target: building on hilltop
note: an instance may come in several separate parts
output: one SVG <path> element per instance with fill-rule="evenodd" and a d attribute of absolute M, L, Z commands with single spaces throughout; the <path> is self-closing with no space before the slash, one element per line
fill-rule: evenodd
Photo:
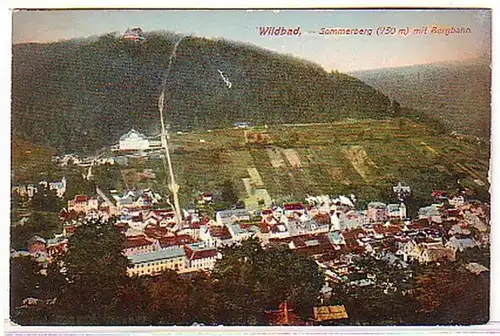
<path fill-rule="evenodd" d="M 142 29 L 138 27 L 134 27 L 132 28 L 128 28 L 122 35 L 122 39 L 124 40 L 136 42 L 141 42 L 145 40 L 145 38 Z"/>
<path fill-rule="evenodd" d="M 150 148 L 150 143 L 146 136 L 145 136 L 134 129 L 132 129 L 126 133 L 120 138 L 119 143 L 119 150 L 124 151 L 131 151 L 146 150 Z"/>

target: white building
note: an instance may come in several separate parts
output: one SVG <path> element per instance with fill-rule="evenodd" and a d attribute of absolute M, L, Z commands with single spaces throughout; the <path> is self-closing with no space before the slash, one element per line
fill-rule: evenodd
<path fill-rule="evenodd" d="M 406 207 L 404 203 L 399 203 L 401 204 L 389 204 L 387 207 L 389 218 L 394 219 L 400 219 L 402 220 L 406 218 Z"/>
<path fill-rule="evenodd" d="M 246 221 L 250 220 L 250 213 L 245 209 L 234 209 L 232 210 L 225 210 L 216 212 L 216 220 L 217 224 L 222 226 L 230 224 L 235 222 L 242 221 Z"/>
<path fill-rule="evenodd" d="M 129 150 L 145 150 L 149 149 L 150 145 L 149 140 L 142 134 L 133 129 L 132 129 L 120 138 L 119 145 L 119 149 L 124 151 Z"/>
<path fill-rule="evenodd" d="M 216 248 L 207 246 L 202 243 L 196 243 L 194 244 L 190 244 L 185 246 L 186 255 L 188 264 L 188 267 L 192 270 L 211 270 L 213 269 L 217 259 L 219 259 L 223 256 L 218 252 Z"/>

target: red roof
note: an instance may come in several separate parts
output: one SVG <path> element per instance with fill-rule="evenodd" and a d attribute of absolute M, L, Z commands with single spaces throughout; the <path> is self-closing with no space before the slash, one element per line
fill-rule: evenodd
<path fill-rule="evenodd" d="M 210 227 L 210 234 L 212 237 L 216 237 L 222 239 L 230 239 L 231 237 L 231 235 L 228 230 L 227 227 L 223 226 L 225 227 Z"/>
<path fill-rule="evenodd" d="M 346 240 L 349 239 L 357 239 L 360 233 L 364 235 L 365 233 L 366 232 L 362 229 L 360 228 L 354 228 L 356 229 L 347 230 L 342 233 L 342 234 Z"/>
<path fill-rule="evenodd" d="M 330 215 L 323 213 L 324 214 L 319 213 L 321 214 L 317 214 L 314 218 L 318 223 L 323 224 L 330 224 L 331 220 Z"/>
<path fill-rule="evenodd" d="M 169 247 L 180 246 L 187 244 L 194 243 L 195 241 L 191 236 L 187 235 L 177 235 L 175 236 L 169 236 L 161 237 L 159 240 L 160 246 L 163 248 Z"/>
<path fill-rule="evenodd" d="M 200 225 L 204 225 L 209 223 L 210 222 L 210 218 L 207 216 L 206 216 L 200 220 Z"/>
<path fill-rule="evenodd" d="M 76 225 L 71 225 L 66 227 L 65 226 L 65 231 L 68 233 L 74 233 L 76 229 Z"/>
<path fill-rule="evenodd" d="M 163 237 L 168 233 L 168 229 L 165 227 L 156 226 L 148 225 L 144 230 L 144 232 L 148 237 L 157 239 Z"/>
<path fill-rule="evenodd" d="M 126 240 L 125 245 L 125 249 L 137 248 L 138 247 L 152 245 L 153 243 L 145 238 L 144 236 L 140 236 L 136 238 L 130 238 Z"/>
<path fill-rule="evenodd" d="M 143 218 L 142 213 L 137 216 L 133 216 L 131 219 L 132 222 L 139 222 L 139 223 L 143 221 Z"/>
<path fill-rule="evenodd" d="M 197 260 L 207 258 L 212 258 L 216 257 L 218 253 L 216 249 L 212 249 L 196 250 L 186 246 L 185 250 L 187 256 L 189 260 Z"/>
<path fill-rule="evenodd" d="M 286 203 L 288 204 L 284 204 L 284 209 L 290 211 L 300 210 L 304 210 L 304 205 L 301 203 Z"/>
<path fill-rule="evenodd" d="M 74 198 L 75 203 L 83 203 L 88 201 L 89 197 L 84 195 L 79 195 L 75 196 L 75 200 Z"/>
<path fill-rule="evenodd" d="M 201 222 L 199 221 L 195 221 L 197 222 L 191 222 L 189 226 L 189 228 L 194 229 L 199 229 L 201 226 Z"/>

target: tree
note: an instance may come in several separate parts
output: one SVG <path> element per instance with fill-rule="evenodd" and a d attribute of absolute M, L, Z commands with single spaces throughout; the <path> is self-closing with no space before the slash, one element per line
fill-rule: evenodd
<path fill-rule="evenodd" d="M 490 286 L 488 273 L 482 274 L 478 276 L 472 274 L 463 268 L 460 264 L 448 263 L 443 263 L 421 267 L 417 275 L 414 296 L 419 304 L 419 314 L 420 312 L 419 324 L 427 324 L 431 325 L 442 324 L 468 324 L 487 323 L 489 316 L 489 290 Z"/>
<path fill-rule="evenodd" d="M 34 194 L 33 198 L 31 200 L 30 204 L 32 209 L 37 211 L 52 212 L 59 212 L 61 208 L 61 202 L 57 195 L 56 190 L 50 190 L 40 185 L 38 192 Z"/>
<path fill-rule="evenodd" d="M 239 246 L 233 246 L 225 248 L 222 252 L 223 258 L 217 261 L 212 276 L 215 280 L 216 284 L 216 289 L 221 297 L 221 305 L 218 315 L 219 322 L 231 325 L 252 325 L 263 324 L 265 320 L 263 313 L 266 306 L 266 299 L 264 294 L 264 286 L 263 279 L 259 279 L 257 270 L 264 266 L 262 257 L 264 253 L 259 241 L 255 239 L 250 239 L 245 241 Z"/>
<path fill-rule="evenodd" d="M 219 318 L 224 324 L 247 325 L 265 324 L 264 310 L 268 308 L 277 308 L 280 303 L 286 300 L 291 303 L 296 311 L 306 312 L 310 313 L 312 308 L 316 303 L 321 288 L 324 282 L 324 278 L 315 262 L 310 258 L 294 254 L 290 249 L 280 247 L 264 250 L 258 239 L 253 238 L 242 242 L 241 244 L 226 248 L 222 252 L 223 258 L 217 262 L 212 274 L 216 283 L 216 289 L 220 295 L 222 304 Z"/>
<path fill-rule="evenodd" d="M 233 182 L 230 180 L 225 180 L 222 185 L 222 189 L 221 196 L 222 200 L 227 203 L 231 206 L 237 203 L 239 199 L 237 193 L 234 188 Z"/>
<path fill-rule="evenodd" d="M 367 325 L 412 324 L 415 320 L 416 301 L 409 295 L 410 291 L 413 287 L 413 278 L 409 276 L 412 270 L 398 267 L 399 266 L 388 264 L 385 260 L 380 260 L 370 256 L 365 256 L 355 262 L 358 269 L 359 278 L 364 278 L 369 275 L 374 277 L 372 285 L 361 287 L 350 285 L 346 283 L 339 285 L 332 286 L 334 291 L 331 301 L 337 304 L 344 304 L 349 314 L 349 322 L 355 325 Z M 356 279 L 356 274 L 350 274 L 351 280 Z"/>
<path fill-rule="evenodd" d="M 18 322 L 16 318 L 19 312 L 17 308 L 23 304 L 23 300 L 30 297 L 35 297 L 40 275 L 38 274 L 39 268 L 35 261 L 28 257 L 10 258 L 10 313 L 12 320 Z"/>
<path fill-rule="evenodd" d="M 148 320 L 148 306 L 149 300 L 147 290 L 144 281 L 137 277 L 133 277 L 126 280 L 123 286 L 121 286 L 117 294 L 117 314 L 120 318 L 118 324 L 127 325 L 136 325 L 147 324 Z"/>
<path fill-rule="evenodd" d="M 308 257 L 294 253 L 290 249 L 280 246 L 266 250 L 264 263 L 266 264 L 261 270 L 263 282 L 266 284 L 266 294 L 269 299 L 268 304 L 273 307 L 277 307 L 282 302 L 286 300 L 294 307 L 296 311 L 304 313 L 311 312 L 313 307 L 317 302 L 319 292 L 324 284 L 324 276 L 319 269 L 315 261 Z"/>
<path fill-rule="evenodd" d="M 203 273 L 196 273 L 189 281 L 189 287 L 188 300 L 186 304 L 186 310 L 189 317 L 188 324 L 198 323 L 202 323 L 206 325 L 212 325 L 217 323 L 217 311 L 220 304 L 219 296 L 215 291 L 215 284 L 212 278 Z"/>
<path fill-rule="evenodd" d="M 148 308 L 148 316 L 152 325 L 186 325 L 189 319 L 185 304 L 188 300 L 188 284 L 174 271 L 168 270 L 153 280 L 147 285 L 147 289 L 149 301 Z"/>
<path fill-rule="evenodd" d="M 26 223 L 19 225 L 11 226 L 10 230 L 11 234 L 11 249 L 19 250 L 27 249 L 27 243 L 29 239 L 36 235 L 46 238 L 54 237 L 53 236 L 55 232 L 60 232 L 61 224 L 57 214 L 55 213 L 33 211 L 30 215 Z"/>
<path fill-rule="evenodd" d="M 90 317 L 92 323 L 111 323 L 116 317 L 116 306 L 118 293 L 127 280 L 127 274 L 128 260 L 122 253 L 125 238 L 113 225 L 114 220 L 103 222 L 98 219 L 87 222 L 78 227 L 73 235 L 69 238 L 68 249 L 63 259 L 68 283 L 63 290 L 60 305 L 76 318 L 83 316 Z"/>

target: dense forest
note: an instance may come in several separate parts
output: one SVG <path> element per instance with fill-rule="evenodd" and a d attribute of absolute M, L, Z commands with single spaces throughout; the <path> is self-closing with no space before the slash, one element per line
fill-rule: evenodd
<path fill-rule="evenodd" d="M 396 68 L 380 69 L 357 72 L 352 74 L 364 82 L 380 90 L 392 98 L 397 100 L 406 107 L 419 109 L 421 115 L 436 117 L 444 123 L 449 132 L 454 131 L 479 137 L 489 145 L 491 118 L 491 57 L 484 56 L 479 58 L 456 62 L 448 62 L 418 65 Z"/>
<path fill-rule="evenodd" d="M 118 35 L 110 34 L 91 39 L 73 40 L 42 44 L 33 43 L 13 45 L 12 112 L 12 133 L 34 143 L 50 145 L 61 151 L 92 150 L 115 143 L 121 134 L 133 127 L 149 134 L 158 133 L 158 99 L 174 45 L 180 36 L 166 32 L 146 33 L 146 40 L 142 43 L 124 42 Z M 386 96 L 352 76 L 335 72 L 327 72 L 318 65 L 289 56 L 282 55 L 252 46 L 223 40 L 213 40 L 195 37 L 185 37 L 179 45 L 167 79 L 166 118 L 172 129 L 183 130 L 202 128 L 227 127 L 238 121 L 261 123 L 290 123 L 330 121 L 345 118 L 384 118 L 392 115 L 393 109 L 390 101 Z M 231 83 L 231 87 L 225 84 L 219 69 Z"/>

